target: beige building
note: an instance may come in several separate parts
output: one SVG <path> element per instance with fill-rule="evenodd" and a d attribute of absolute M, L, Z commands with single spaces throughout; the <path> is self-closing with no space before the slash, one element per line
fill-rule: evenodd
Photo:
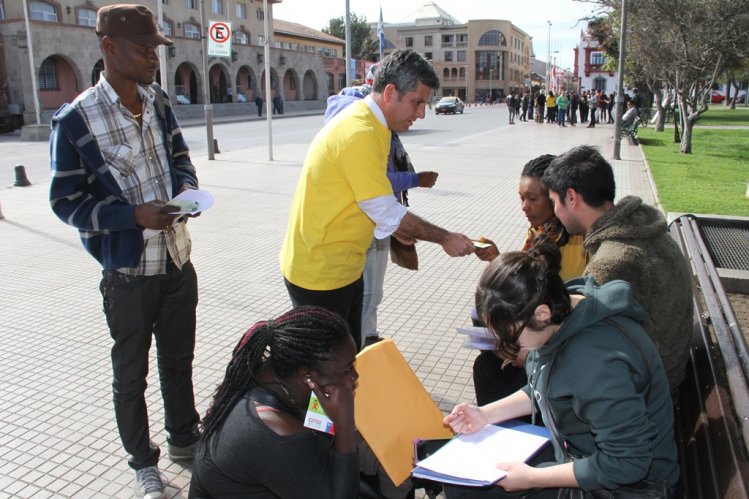
<path fill-rule="evenodd" d="M 340 90 L 341 72 L 345 83 L 345 67 L 342 60 L 344 41 L 293 23 L 275 22 L 276 30 L 269 43 L 271 87 L 270 92 L 265 91 L 264 36 L 264 15 L 272 16 L 272 6 L 282 0 L 268 0 L 269 13 L 263 12 L 263 0 L 204 0 L 206 21 L 231 21 L 232 33 L 231 58 L 210 57 L 208 63 L 208 93 L 216 114 L 243 114 L 252 111 L 254 97 L 260 92 L 267 99 L 281 92 L 285 108 L 290 110 L 323 106 L 328 93 Z M 42 107 L 42 123 L 46 123 L 57 108 L 96 82 L 103 65 L 94 29 L 98 7 L 119 2 L 115 0 L 27 0 L 37 92 L 32 83 L 29 56 L 29 42 L 24 21 L 23 2 L 19 0 L 0 0 L 0 102 L 8 102 L 12 113 L 23 113 L 26 123 L 35 123 L 35 93 Z M 174 103 L 178 117 L 203 115 L 204 95 L 200 0 L 162 0 L 165 35 L 174 41 L 174 46 L 166 49 L 166 86 Z M 158 0 L 128 0 L 148 6 L 156 13 Z"/>
<path fill-rule="evenodd" d="M 485 102 L 491 95 L 494 100 L 505 96 L 512 91 L 529 87 L 533 50 L 531 37 L 507 20 L 471 20 L 463 24 L 433 2 L 427 3 L 407 17 L 408 21 L 395 24 L 384 24 L 386 55 L 396 49 L 410 48 L 419 52 L 431 61 L 442 83 L 437 96 L 457 96 L 468 102 Z M 372 26 L 375 31 L 377 27 L 375 22 Z"/>

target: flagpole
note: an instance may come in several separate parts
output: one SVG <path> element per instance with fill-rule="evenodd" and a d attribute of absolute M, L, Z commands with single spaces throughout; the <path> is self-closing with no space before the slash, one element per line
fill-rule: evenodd
<path fill-rule="evenodd" d="M 351 61 L 352 57 L 351 52 L 351 44 L 350 9 L 349 0 L 345 0 L 345 7 L 344 28 L 345 36 L 345 47 L 346 83 L 346 87 L 350 87 L 352 82 L 352 74 Z"/>
<path fill-rule="evenodd" d="M 379 20 L 378 24 L 377 33 L 379 44 L 379 59 L 381 62 L 384 58 L 385 43 L 383 18 L 382 11 L 382 4 L 380 1 L 380 7 Z"/>

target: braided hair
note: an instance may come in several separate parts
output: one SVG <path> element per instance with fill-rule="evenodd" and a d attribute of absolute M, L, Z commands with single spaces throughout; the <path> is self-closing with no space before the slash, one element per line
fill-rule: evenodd
<path fill-rule="evenodd" d="M 275 375 L 283 379 L 291 375 L 300 367 L 314 367 L 320 362 L 330 359 L 331 352 L 350 335 L 347 323 L 336 313 L 319 307 L 301 307 L 290 311 L 273 320 L 259 322 L 250 327 L 237 344 L 227 367 L 224 381 L 217 387 L 213 401 L 202 422 L 203 438 L 207 439 L 220 425 L 240 398 L 251 388 L 261 384 L 256 376 L 261 368 L 268 366 Z"/>
<path fill-rule="evenodd" d="M 479 317 L 495 336 L 498 351 L 505 360 L 511 361 L 516 358 L 520 349 L 518 342 L 519 337 L 525 327 L 535 330 L 541 330 L 547 324 L 539 324 L 534 318 L 534 311 L 540 305 L 545 304 L 551 309 L 551 324 L 561 324 L 571 311 L 569 294 L 559 274 L 561 262 L 561 254 L 559 248 L 545 236 L 540 236 L 533 247 L 526 252 L 521 251 L 504 253 L 491 262 L 480 278 L 475 297 L 476 307 Z"/>

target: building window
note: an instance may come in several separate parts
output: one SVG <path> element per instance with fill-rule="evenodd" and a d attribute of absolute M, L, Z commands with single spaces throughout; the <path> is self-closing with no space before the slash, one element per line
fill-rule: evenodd
<path fill-rule="evenodd" d="M 188 38 L 200 39 L 201 37 L 200 27 L 198 25 L 191 23 L 183 23 L 184 32 L 184 36 Z"/>
<path fill-rule="evenodd" d="M 188 9 L 197 10 L 197 4 L 198 0 L 186 0 L 186 5 Z"/>
<path fill-rule="evenodd" d="M 413 47 L 413 38 L 412 36 L 408 36 L 406 37 L 405 38 L 405 46 L 408 47 Z"/>
<path fill-rule="evenodd" d="M 433 46 L 432 45 L 432 35 L 425 35 L 424 38 L 424 46 L 429 47 Z"/>
<path fill-rule="evenodd" d="M 491 30 L 484 33 L 480 38 L 478 44 L 480 46 L 507 46 L 506 40 L 503 34 L 496 30 Z"/>
<path fill-rule="evenodd" d="M 591 55 L 591 64 L 596 65 L 600 65 L 604 64 L 605 60 L 604 54 L 601 52 L 593 52 Z"/>
<path fill-rule="evenodd" d="M 234 34 L 234 40 L 237 44 L 248 45 L 249 43 L 249 36 L 246 32 L 240 31 L 235 31 Z"/>
<path fill-rule="evenodd" d="M 444 56 L 445 63 L 446 62 L 452 62 L 453 60 L 453 52 L 451 51 L 445 51 Z"/>
<path fill-rule="evenodd" d="M 464 50 L 458 50 L 457 53 L 457 61 L 461 62 L 465 62 L 466 60 L 466 51 Z"/>
<path fill-rule="evenodd" d="M 342 89 L 346 87 L 346 77 L 345 73 L 340 73 L 338 79 L 338 84 L 339 82 L 338 88 Z"/>
<path fill-rule="evenodd" d="M 246 5 L 243 3 L 237 3 L 236 6 L 236 17 L 242 19 L 246 19 Z"/>
<path fill-rule="evenodd" d="M 455 35 L 442 35 L 442 46 L 453 46 L 455 37 Z"/>
<path fill-rule="evenodd" d="M 433 59 L 433 55 L 432 52 L 425 52 L 424 54 L 424 58 L 428 61 L 430 61 Z"/>
<path fill-rule="evenodd" d="M 213 13 L 222 15 L 224 13 L 223 8 L 223 0 L 212 0 L 212 11 Z"/>
<path fill-rule="evenodd" d="M 448 68 L 444 68 L 443 71 L 443 79 L 448 79 L 449 77 L 449 70 Z"/>
<path fill-rule="evenodd" d="M 594 88 L 597 92 L 599 90 L 603 91 L 606 91 L 606 85 L 607 81 L 606 78 L 602 77 L 596 77 L 594 81 Z"/>
<path fill-rule="evenodd" d="M 96 25 L 96 19 L 97 15 L 95 10 L 86 8 L 82 8 L 77 11 L 78 24 L 82 26 L 95 27 Z"/>
<path fill-rule="evenodd" d="M 40 1 L 32 1 L 29 6 L 30 10 L 31 19 L 52 22 L 58 22 L 57 8 L 53 5 Z"/>
<path fill-rule="evenodd" d="M 39 90 L 59 90 L 57 78 L 57 73 L 56 62 L 52 59 L 46 59 L 41 65 L 39 72 Z"/>
<path fill-rule="evenodd" d="M 165 36 L 170 37 L 168 36 L 172 36 L 173 32 L 172 22 L 165 20 L 164 19 L 163 27 L 163 31 Z"/>
<path fill-rule="evenodd" d="M 265 39 L 264 35 L 258 35 L 257 38 L 257 45 L 261 45 L 261 46 L 265 44 Z"/>

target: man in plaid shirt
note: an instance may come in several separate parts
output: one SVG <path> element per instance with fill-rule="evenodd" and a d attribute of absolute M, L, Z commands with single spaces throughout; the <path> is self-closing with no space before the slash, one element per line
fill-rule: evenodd
<path fill-rule="evenodd" d="M 186 218 L 175 213 L 178 208 L 168 206 L 166 202 L 185 189 L 198 189 L 198 180 L 188 150 L 166 96 L 158 86 L 152 85 L 159 62 L 156 52 L 158 45 L 173 43 L 158 34 L 152 12 L 143 6 L 119 4 L 102 7 L 98 12 L 96 31 L 106 67 L 99 81 L 57 112 L 52 122 L 51 155 L 52 178 L 50 193 L 51 208 L 61 220 L 79 229 L 82 244 L 104 269 L 100 287 L 106 318 L 114 344 L 112 348 L 114 407 L 120 436 L 136 475 L 136 495 L 150 499 L 163 497 L 164 482 L 157 468 L 160 450 L 150 439 L 145 394 L 151 340 L 155 337 L 170 459 L 191 459 L 199 436 L 197 429 L 199 418 L 194 402 L 192 371 L 198 295 L 196 273 L 190 261 L 191 242 L 186 226 Z"/>

